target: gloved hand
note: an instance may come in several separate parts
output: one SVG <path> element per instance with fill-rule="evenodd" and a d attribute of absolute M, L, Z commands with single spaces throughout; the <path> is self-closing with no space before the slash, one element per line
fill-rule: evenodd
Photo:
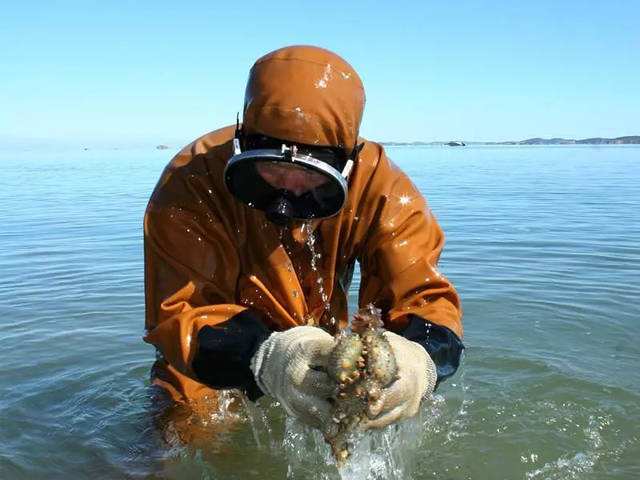
<path fill-rule="evenodd" d="M 337 387 L 326 372 L 326 366 L 329 355 L 334 345 L 333 337 L 320 328 L 308 326 L 298 326 L 283 332 L 273 332 L 261 345 L 251 360 L 251 369 L 258 385 L 262 391 L 278 400 L 289 414 L 296 417 L 304 423 L 316 428 L 321 428 L 330 421 L 331 406 L 327 399 L 333 395 Z"/>
<path fill-rule="evenodd" d="M 414 416 L 418 411 L 422 399 L 433 392 L 437 380 L 436 366 L 425 349 L 419 344 L 387 330 L 384 334 L 390 343 L 395 355 L 398 369 L 398 379 L 384 389 L 380 400 L 370 407 L 367 413 L 369 418 L 364 420 L 361 424 L 362 429 L 382 428 L 396 421 Z"/>

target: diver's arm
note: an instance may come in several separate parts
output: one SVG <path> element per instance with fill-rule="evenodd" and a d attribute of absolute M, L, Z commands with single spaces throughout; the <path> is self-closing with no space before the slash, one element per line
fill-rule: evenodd
<path fill-rule="evenodd" d="M 214 388 L 240 388 L 253 398 L 260 394 L 249 368 L 250 359 L 269 333 L 259 312 L 236 303 L 236 290 L 240 269 L 237 239 L 232 237 L 239 214 L 221 192 L 223 187 L 217 171 L 210 171 L 218 164 L 205 162 L 201 157 L 195 158 L 190 150 L 178 155 L 164 172 L 148 204 L 144 220 L 146 328 L 145 340 L 155 346 L 165 361 L 182 374 Z"/>
<path fill-rule="evenodd" d="M 150 203 L 145 216 L 145 257 L 146 341 L 154 345 L 161 353 L 165 361 L 182 373 L 200 382 L 215 388 L 240 388 L 253 398 L 260 395 L 249 368 L 250 358 L 269 333 L 261 320 L 260 313 L 234 303 L 238 270 L 237 261 L 233 258 L 234 246 L 222 229 L 203 230 L 194 222 L 192 213 L 183 209 L 179 212 Z"/>
<path fill-rule="evenodd" d="M 330 405 L 327 400 L 334 385 L 321 368 L 333 346 L 333 338 L 320 328 L 303 326 L 292 328 L 284 332 L 270 332 L 261 312 L 233 303 L 239 268 L 235 246 L 223 228 L 211 228 L 205 232 L 195 219 L 199 216 L 184 209 L 178 214 L 151 202 L 145 217 L 145 264 L 147 311 L 147 334 L 144 340 L 156 346 L 166 361 L 179 371 L 197 381 L 216 389 L 239 388 L 253 401 L 265 393 L 277 399 L 289 413 L 304 422 L 319 427 L 328 420 Z"/>
<path fill-rule="evenodd" d="M 372 227 L 365 243 L 361 260 L 362 282 L 360 293 L 360 304 L 374 303 L 384 310 L 387 327 L 398 334 L 423 346 L 437 366 L 438 382 L 452 375 L 457 370 L 464 347 L 461 341 L 462 332 L 460 300 L 451 282 L 439 272 L 437 265 L 444 243 L 444 234 L 421 194 L 404 173 L 396 167 L 383 154 L 372 178 L 369 191 L 377 197 L 376 215 L 372 217 Z"/>

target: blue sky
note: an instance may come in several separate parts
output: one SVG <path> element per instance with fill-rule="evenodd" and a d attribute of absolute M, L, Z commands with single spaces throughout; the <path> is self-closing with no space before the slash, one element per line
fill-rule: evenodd
<path fill-rule="evenodd" d="M 576 138 L 640 134 L 640 1 L 508 1 L 325 2 L 105 1 L 25 1 L 4 3 L 0 26 L 0 139 L 43 139 L 83 144 L 184 143 L 205 132 L 233 122 L 237 111 L 241 109 L 247 73 L 255 59 L 269 51 L 289 44 L 314 44 L 336 51 L 350 62 L 362 76 L 368 96 L 361 134 L 373 140 L 501 140 L 559 136 Z"/>

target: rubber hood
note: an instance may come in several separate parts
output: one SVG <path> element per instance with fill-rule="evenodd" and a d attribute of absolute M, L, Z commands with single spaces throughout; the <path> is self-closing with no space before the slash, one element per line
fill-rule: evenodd
<path fill-rule="evenodd" d="M 365 94 L 361 79 L 352 67 L 343 59 L 334 53 L 318 47 L 306 46 L 290 46 L 272 52 L 257 60 L 251 69 L 246 89 L 243 116 L 243 134 L 261 134 L 302 144 L 340 147 L 350 154 L 356 145 L 365 103 Z"/>

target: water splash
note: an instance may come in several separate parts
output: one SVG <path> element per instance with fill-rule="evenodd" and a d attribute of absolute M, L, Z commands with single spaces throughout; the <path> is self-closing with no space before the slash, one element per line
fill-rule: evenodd
<path fill-rule="evenodd" d="M 279 403 L 268 397 L 263 397 L 255 403 L 241 397 L 241 408 L 231 412 L 228 407 L 237 398 L 235 393 L 223 393 L 219 408 L 211 415 L 212 424 L 221 421 L 229 415 L 240 422 L 225 437 L 225 446 L 194 447 L 185 445 L 177 440 L 170 450 L 164 452 L 165 468 L 169 465 L 170 472 L 164 471 L 168 478 L 198 477 L 203 478 L 243 478 L 247 477 L 328 480 L 384 480 L 421 478 L 420 462 L 425 460 L 425 451 L 432 449 L 442 427 L 450 423 L 452 404 L 445 404 L 444 396 L 438 395 L 424 402 L 418 416 L 379 430 L 355 433 L 353 454 L 339 471 L 329 449 L 320 431 L 310 428 L 287 416 Z"/>
<path fill-rule="evenodd" d="M 412 418 L 392 425 L 384 429 L 358 433 L 354 434 L 352 455 L 341 469 L 337 469 L 329 448 L 319 431 L 309 428 L 290 418 L 286 419 L 284 436 L 282 444 L 288 464 L 287 479 L 310 478 L 326 480 L 380 480 L 411 479 L 418 458 L 424 455 L 425 443 L 437 429 L 438 419 L 442 416 L 443 400 L 437 401 L 426 401 L 418 415 Z"/>
<path fill-rule="evenodd" d="M 331 305 L 329 297 L 326 292 L 324 286 L 324 280 L 318 268 L 318 262 L 322 259 L 322 254 L 316 250 L 316 245 L 317 239 L 316 234 L 312 227 L 311 222 L 305 222 L 302 227 L 307 235 L 306 245 L 309 249 L 311 258 L 310 263 L 310 267 L 312 271 L 318 274 L 316 282 L 318 289 L 318 296 L 322 301 L 324 306 L 325 312 L 331 315 L 329 320 L 330 326 L 333 327 L 336 325 L 337 321 L 331 313 Z"/>

